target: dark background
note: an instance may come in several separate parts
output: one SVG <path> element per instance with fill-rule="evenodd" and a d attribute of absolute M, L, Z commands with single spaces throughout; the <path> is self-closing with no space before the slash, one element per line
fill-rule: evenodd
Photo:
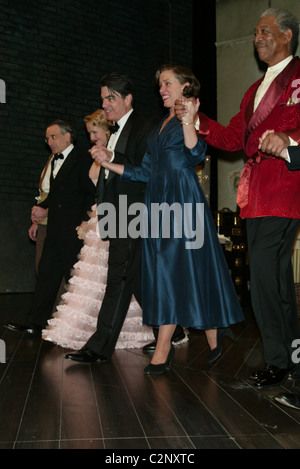
<path fill-rule="evenodd" d="M 164 113 L 154 81 L 155 70 L 163 63 L 174 63 L 192 68 L 201 83 L 201 109 L 213 118 L 216 112 L 215 1 L 196 0 L 40 0 L 14 1 L 0 0 L 0 79 L 6 83 L 6 102 L 0 104 L 0 293 L 33 291 L 35 284 L 34 262 L 35 246 L 29 240 L 27 231 L 30 225 L 30 208 L 34 203 L 41 171 L 49 155 L 49 151 L 44 141 L 45 128 L 53 119 L 60 118 L 72 122 L 78 132 L 78 146 L 89 148 L 89 143 L 83 121 L 84 116 L 100 107 L 99 80 L 103 74 L 113 71 L 124 73 L 130 76 L 136 87 L 136 108 L 144 115 L 159 117 Z M 216 210 L 217 193 L 216 162 L 213 158 L 211 182 L 211 209 Z"/>

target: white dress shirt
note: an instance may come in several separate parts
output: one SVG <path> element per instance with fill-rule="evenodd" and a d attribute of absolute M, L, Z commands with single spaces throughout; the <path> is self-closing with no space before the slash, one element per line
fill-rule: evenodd
<path fill-rule="evenodd" d="M 53 177 L 54 178 L 55 178 L 61 167 L 64 162 L 71 151 L 73 150 L 74 146 L 75 145 L 71 144 L 62 152 L 61 152 L 64 158 L 63 159 L 59 159 L 54 162 Z M 51 163 L 54 157 L 53 153 L 51 160 L 48 165 L 47 170 L 45 174 L 42 182 L 41 189 L 44 193 L 49 193 L 50 187 L 50 179 L 52 167 L 51 169 Z"/>
<path fill-rule="evenodd" d="M 113 161 L 115 156 L 114 152 L 117 142 L 122 131 L 129 117 L 133 111 L 133 109 L 131 109 L 128 113 L 123 116 L 117 123 L 119 127 L 118 131 L 112 134 L 111 135 L 108 142 L 107 147 L 108 151 L 112 152 L 112 157 L 110 160 L 111 163 Z M 105 176 L 107 179 L 109 172 L 109 170 L 105 169 Z"/>
<path fill-rule="evenodd" d="M 273 81 L 283 70 L 293 58 L 292 54 L 290 56 L 273 66 L 268 68 L 265 74 L 265 76 L 263 80 L 257 90 L 254 103 L 254 112 L 265 94 L 269 87 Z"/>

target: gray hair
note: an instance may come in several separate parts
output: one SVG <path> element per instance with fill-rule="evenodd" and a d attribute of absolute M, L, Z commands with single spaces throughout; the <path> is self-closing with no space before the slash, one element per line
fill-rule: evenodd
<path fill-rule="evenodd" d="M 60 119 L 56 119 L 56 120 L 47 125 L 47 128 L 54 125 L 58 125 L 60 129 L 62 134 L 64 135 L 69 132 L 71 136 L 71 143 L 75 143 L 76 138 L 76 134 L 75 130 L 71 124 L 65 121 Z"/>
<path fill-rule="evenodd" d="M 292 55 L 295 55 L 298 43 L 299 29 L 299 23 L 296 17 L 288 11 L 283 9 L 269 8 L 263 13 L 262 12 L 261 18 L 267 16 L 276 16 L 276 22 L 279 26 L 280 32 L 284 32 L 289 29 L 292 31 L 292 38 L 290 44 L 290 51 Z"/>

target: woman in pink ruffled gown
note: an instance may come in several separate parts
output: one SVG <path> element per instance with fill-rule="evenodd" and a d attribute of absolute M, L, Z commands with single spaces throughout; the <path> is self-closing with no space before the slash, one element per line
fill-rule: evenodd
<path fill-rule="evenodd" d="M 98 231 L 96 204 L 91 209 L 90 218 L 87 222 L 83 222 L 77 229 L 79 237 L 85 241 L 78 257 L 78 261 L 74 266 L 73 272 L 61 301 L 58 305 L 52 319 L 48 320 L 48 326 L 42 332 L 43 339 L 53 342 L 65 348 L 80 350 L 96 329 L 98 315 L 106 286 L 109 241 L 101 240 Z M 142 312 L 140 306 L 133 298 L 115 349 L 134 348 L 143 347 L 149 340 L 153 340 L 152 328 L 142 325 Z M 104 111 L 98 110 L 84 119 L 92 144 L 106 145 L 110 134 Z M 100 169 L 98 163 L 94 162 L 90 171 L 90 177 L 96 185 Z"/>

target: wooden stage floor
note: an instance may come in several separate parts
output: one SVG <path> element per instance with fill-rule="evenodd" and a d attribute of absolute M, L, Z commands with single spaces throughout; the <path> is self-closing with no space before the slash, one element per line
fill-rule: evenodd
<path fill-rule="evenodd" d="M 115 351 L 112 360 L 106 363 L 89 365 L 79 364 L 63 359 L 67 350 L 38 338 L 6 330 L 3 326 L 7 321 L 24 319 L 33 295 L 27 294 L 1 294 L 0 299 L 0 337 L 6 344 L 6 363 L 0 363 L 0 449 L 93 449 L 129 451 L 146 449 L 152 451 L 165 450 L 193 452 L 199 449 L 300 449 L 300 411 L 282 406 L 273 399 L 282 390 L 300 391 L 300 381 L 294 386 L 290 378 L 283 385 L 261 391 L 254 389 L 249 378 L 252 370 L 262 366 L 263 362 L 259 334 L 251 311 L 245 311 L 246 321 L 232 328 L 238 338 L 235 344 L 225 337 L 223 355 L 214 365 L 207 365 L 208 347 L 203 332 L 190 330 L 188 343 L 176 347 L 172 369 L 165 375 L 155 377 L 145 376 L 143 370 L 150 360 L 140 349 Z"/>

